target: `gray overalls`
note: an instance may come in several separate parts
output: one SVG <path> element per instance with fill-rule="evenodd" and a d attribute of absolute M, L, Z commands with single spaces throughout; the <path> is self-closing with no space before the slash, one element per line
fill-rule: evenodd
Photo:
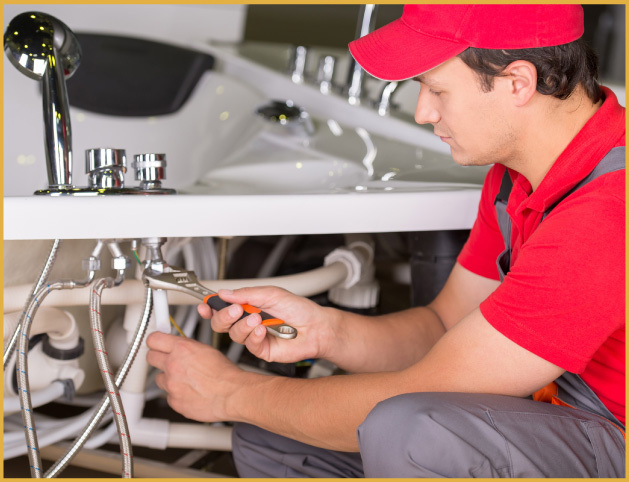
<path fill-rule="evenodd" d="M 579 477 L 625 477 L 625 440 L 618 427 L 625 428 L 578 375 L 566 373 L 555 381 L 558 389 L 557 397 L 571 407 L 500 395 L 453 393 L 411 393 L 390 398 L 377 404 L 358 428 L 360 453 L 337 452 L 313 447 L 272 433 L 248 424 L 235 424 L 233 439 L 233 454 L 240 477 L 353 477 L 536 477 L 574 478 Z M 510 266 L 510 219 L 506 212 L 506 200 L 511 189 L 509 176 L 506 172 L 500 194 L 496 198 L 496 209 L 506 248 L 497 261 L 502 281 Z M 599 175 L 624 168 L 624 147 L 612 149 L 588 177 L 567 194 L 564 198 Z"/>

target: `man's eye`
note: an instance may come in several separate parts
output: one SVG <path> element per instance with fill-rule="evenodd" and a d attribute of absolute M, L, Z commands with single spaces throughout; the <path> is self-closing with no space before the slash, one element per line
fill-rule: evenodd
<path fill-rule="evenodd" d="M 432 89 L 430 89 L 430 93 L 436 96 L 437 96 L 441 95 L 441 91 L 436 91 Z"/>

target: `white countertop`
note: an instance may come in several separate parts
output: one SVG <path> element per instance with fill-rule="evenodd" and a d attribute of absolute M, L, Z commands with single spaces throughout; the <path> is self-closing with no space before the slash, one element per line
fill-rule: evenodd
<path fill-rule="evenodd" d="M 481 189 L 460 188 L 411 192 L 361 192 L 338 194 L 248 195 L 192 195 L 188 194 L 141 196 L 58 197 L 39 196 L 4 197 L 4 240 L 40 239 L 71 239 L 209 236 L 227 236 L 383 232 L 470 229 L 476 216 Z"/>

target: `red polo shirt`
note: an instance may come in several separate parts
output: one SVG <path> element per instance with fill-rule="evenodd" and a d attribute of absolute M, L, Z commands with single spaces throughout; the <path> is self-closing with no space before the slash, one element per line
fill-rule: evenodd
<path fill-rule="evenodd" d="M 625 170 L 601 176 L 578 190 L 563 201 L 540 223 L 544 212 L 581 180 L 586 177 L 611 148 L 625 145 L 625 110 L 610 90 L 604 89 L 605 101 L 556 161 L 535 192 L 521 174 L 510 170 L 514 186 L 506 209 L 512 220 L 512 266 L 503 283 L 480 306 L 481 313 L 493 327 L 519 345 L 570 372 L 577 373 L 621 422 L 625 423 Z M 467 242 L 457 261 L 468 270 L 485 277 L 499 279 L 495 260 L 504 248 L 493 203 L 499 190 L 505 166 L 495 164 L 489 172 L 483 187 L 478 216 Z"/>

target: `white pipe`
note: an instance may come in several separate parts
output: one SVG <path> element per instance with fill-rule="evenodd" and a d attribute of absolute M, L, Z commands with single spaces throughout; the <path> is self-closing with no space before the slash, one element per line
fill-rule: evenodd
<path fill-rule="evenodd" d="M 5 459 L 20 455 L 27 452 L 27 448 L 24 441 L 24 436 L 23 429 L 19 431 L 7 432 L 4 433 L 4 442 L 3 446 L 6 450 L 4 456 Z M 95 432 L 85 444 L 84 447 L 90 449 L 97 448 L 109 442 L 114 443 L 118 440 L 117 429 L 116 425 L 112 422 L 99 432 Z M 43 430 L 39 428 L 38 432 L 40 436 L 48 437 L 52 434 L 56 433 L 56 428 L 49 428 Z M 77 431 L 71 436 L 76 436 Z"/>
<path fill-rule="evenodd" d="M 310 296 L 324 292 L 344 281 L 348 276 L 348 268 L 344 263 L 335 262 L 328 265 L 298 274 L 261 279 L 221 280 L 204 280 L 200 283 L 214 291 L 221 289 L 235 289 L 247 286 L 251 287 L 269 285 L 281 287 L 301 296 Z M 145 294 L 145 288 L 141 280 L 126 280 L 122 285 L 103 291 L 101 305 L 127 305 L 141 302 Z M 71 290 L 58 290 L 50 293 L 42 303 L 47 306 L 83 306 L 88 302 L 90 286 Z M 11 312 L 21 309 L 19 305 L 28 295 L 31 285 L 18 285 L 4 288 L 4 311 Z M 168 296 L 170 305 L 193 305 L 198 304 L 198 300 L 186 294 L 174 291 L 170 291 Z"/>
<path fill-rule="evenodd" d="M 120 394 L 125 410 L 131 442 L 135 445 L 164 450 L 169 447 L 186 448 L 204 448 L 210 450 L 220 450 L 227 451 L 231 450 L 231 427 L 214 426 L 191 423 L 172 423 L 167 420 L 142 417 L 145 402 L 146 390 L 146 376 L 148 369 L 146 358 L 148 348 L 144 342 L 139 349 L 134 362 L 120 390 Z M 155 330 L 155 321 L 152 315 L 148 329 L 149 333 Z"/>
<path fill-rule="evenodd" d="M 98 448 L 105 444 L 110 442 L 114 443 L 118 442 L 117 426 L 116 426 L 115 422 L 111 422 L 111 423 L 99 432 L 97 434 L 96 432 L 88 439 L 84 445 L 84 448 L 89 449 L 93 449 Z"/>
<path fill-rule="evenodd" d="M 171 423 L 169 428 L 167 446 L 170 448 L 189 448 L 224 451 L 231 451 L 232 447 L 231 439 L 232 427 L 227 426 L 184 423 Z"/>
<path fill-rule="evenodd" d="M 35 408 L 53 401 L 64 395 L 64 386 L 63 382 L 56 380 L 48 386 L 40 390 L 32 391 L 31 394 L 32 407 Z M 19 411 L 21 407 L 19 396 L 12 396 L 5 393 L 3 401 L 4 403 L 4 413 L 5 415 Z M 23 430 L 22 432 L 22 439 L 23 437 Z"/>
<path fill-rule="evenodd" d="M 82 431 L 85 424 L 91 415 L 91 413 L 86 413 L 66 424 L 60 424 L 53 430 L 46 431 L 43 435 L 40 432 L 38 439 L 38 443 L 40 447 L 43 447 L 54 444 L 68 438 L 73 437 Z M 29 450 L 22 439 L 21 444 L 16 444 L 8 446 L 4 444 L 4 459 L 7 459 L 26 454 Z"/>
<path fill-rule="evenodd" d="M 71 380 L 74 385 L 75 390 L 79 389 L 84 381 L 85 375 L 84 371 L 80 368 L 78 358 L 66 360 L 61 360 L 53 358 L 44 353 L 41 342 L 29 351 L 28 357 L 29 363 L 29 378 L 31 391 L 40 391 L 47 387 L 53 382 L 57 380 Z M 5 394 L 9 393 L 14 394 L 14 388 L 12 384 L 12 377 L 5 377 L 4 384 Z"/>
<path fill-rule="evenodd" d="M 63 349 L 75 348 L 78 342 L 79 332 L 74 317 L 66 311 L 56 308 L 48 306 L 43 306 L 38 309 L 37 314 L 33 319 L 30 334 L 32 336 L 43 333 L 47 333 L 56 348 Z M 4 337 L 5 341 L 12 334 L 16 327 L 22 312 L 9 310 L 6 303 L 8 301 L 5 297 L 4 332 Z"/>

